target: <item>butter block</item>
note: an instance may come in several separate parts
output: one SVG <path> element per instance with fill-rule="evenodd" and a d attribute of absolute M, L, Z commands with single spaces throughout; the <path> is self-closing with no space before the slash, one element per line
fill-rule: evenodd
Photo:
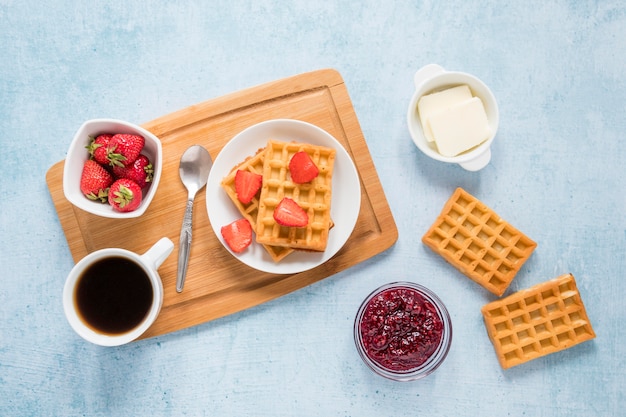
<path fill-rule="evenodd" d="M 428 121 L 439 153 L 444 156 L 453 157 L 478 145 L 488 139 L 490 132 L 489 124 L 485 110 L 481 100 L 477 96 L 455 105 L 446 110 L 433 114 Z"/>
<path fill-rule="evenodd" d="M 418 100 L 418 113 L 425 137 L 430 143 L 435 140 L 429 123 L 429 119 L 433 115 L 448 109 L 457 104 L 463 102 L 472 98 L 472 94 L 468 85 L 460 85 L 445 90 L 423 96 Z"/>

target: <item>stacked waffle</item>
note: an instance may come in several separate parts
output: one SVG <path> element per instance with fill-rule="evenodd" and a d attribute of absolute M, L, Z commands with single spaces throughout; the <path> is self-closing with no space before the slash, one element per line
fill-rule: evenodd
<path fill-rule="evenodd" d="M 332 193 L 332 179 L 334 168 L 335 150 L 327 147 L 301 143 L 269 140 L 265 148 L 261 149 L 253 156 L 247 158 L 239 164 L 232 168 L 231 172 L 223 179 L 221 185 L 244 218 L 249 221 L 256 235 L 256 242 L 262 244 L 271 257 L 277 263 L 295 250 L 324 251 L 327 245 L 329 233 L 332 223 L 330 216 L 330 209 Z M 274 217 L 274 210 L 285 197 L 296 202 L 308 215 L 308 223 L 302 227 L 289 227 L 279 224 Z M 244 204 L 238 199 L 235 184 L 235 177 L 238 170 L 246 170 L 262 176 L 262 186 L 260 194 L 254 196 L 249 203 Z M 315 164 L 319 172 L 311 182 L 297 183 L 292 180 L 289 168 L 290 159 L 298 152 L 306 152 Z"/>

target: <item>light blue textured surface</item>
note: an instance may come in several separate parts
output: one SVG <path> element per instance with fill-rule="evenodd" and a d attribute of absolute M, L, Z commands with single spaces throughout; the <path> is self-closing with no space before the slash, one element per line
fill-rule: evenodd
<path fill-rule="evenodd" d="M 624 416 L 626 232 L 626 117 L 626 7 L 622 1 L 404 1 L 392 2 L 170 1 L 96 2 L 0 0 L 0 209 L 2 283 L 0 287 L 0 415 L 307 416 Z M 47 169 L 63 158 L 74 132 L 86 118 L 111 117 L 142 123 L 195 103 L 266 82 L 326 67 L 336 68 L 344 79 L 399 229 L 399 240 L 389 251 L 337 275 L 256 308 L 186 330 L 116 348 L 101 348 L 88 344 L 73 333 L 62 314 L 61 285 L 73 263 L 44 179 Z M 481 321 L 480 306 L 496 298 L 455 271 L 419 242 L 456 186 L 462 186 L 538 242 L 538 248 L 511 285 L 509 292 L 570 272 L 574 274 L 598 338 L 506 371 L 500 368 Z M 362 299 L 377 286 L 395 279 L 414 280 L 438 292 L 450 310 L 454 326 L 453 346 L 444 365 L 427 379 L 411 383 L 393 383 L 371 373 L 358 358 L 351 335 L 354 316 Z M 411 142 L 404 117 L 413 88 L 413 73 L 428 62 L 476 75 L 491 87 L 500 105 L 501 119 L 490 166 L 477 173 L 427 159 Z"/>

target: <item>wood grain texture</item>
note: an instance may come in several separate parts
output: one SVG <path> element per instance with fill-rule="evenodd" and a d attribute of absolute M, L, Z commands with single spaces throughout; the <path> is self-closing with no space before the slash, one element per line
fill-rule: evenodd
<path fill-rule="evenodd" d="M 297 119 L 314 124 L 329 132 L 343 145 L 353 160 L 360 176 L 362 193 L 360 212 L 355 229 L 343 248 L 327 262 L 311 270 L 291 275 L 277 275 L 257 271 L 236 260 L 221 244 L 215 235 L 208 219 L 204 189 L 197 194 L 194 209 L 194 228 L 189 267 L 184 290 L 180 295 L 175 289 L 178 246 L 159 269 L 164 287 L 164 304 L 158 319 L 142 337 L 150 337 L 171 332 L 219 318 L 276 298 L 323 279 L 383 252 L 396 242 L 398 232 L 342 77 L 336 70 L 323 69 L 264 84 L 194 105 L 142 125 L 161 139 L 163 147 L 163 173 L 155 198 L 144 215 L 139 218 L 124 220 L 99 218 L 74 207 L 64 198 L 62 190 L 63 160 L 52 166 L 47 173 L 46 181 L 73 257 L 76 262 L 91 252 L 106 247 L 119 247 L 142 253 L 163 236 L 169 237 L 177 246 L 187 193 L 179 178 L 178 169 L 180 157 L 186 148 L 197 143 L 204 146 L 215 160 L 223 145 L 244 129 L 265 120 L 281 118 Z"/>

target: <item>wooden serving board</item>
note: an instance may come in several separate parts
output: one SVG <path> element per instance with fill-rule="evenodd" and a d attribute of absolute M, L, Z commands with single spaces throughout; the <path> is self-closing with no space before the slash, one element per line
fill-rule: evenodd
<path fill-rule="evenodd" d="M 342 77 L 336 70 L 323 69 L 268 83 L 191 106 L 144 124 L 145 128 L 161 139 L 163 147 L 163 169 L 159 188 L 148 210 L 141 218 L 122 220 L 97 217 L 75 207 L 65 199 L 62 189 L 63 160 L 51 167 L 45 177 L 73 258 L 77 262 L 92 251 L 107 247 L 118 247 L 142 253 L 163 236 L 168 237 L 177 245 L 159 270 L 164 286 L 164 303 L 158 319 L 142 337 L 150 337 L 175 331 L 228 315 L 273 299 L 316 282 L 383 252 L 396 242 L 398 232 Z M 214 160 L 224 145 L 243 129 L 260 122 L 280 118 L 299 119 L 316 125 L 327 131 L 341 143 L 353 159 L 360 176 L 362 194 L 360 212 L 355 229 L 343 248 L 332 258 L 318 267 L 298 274 L 280 275 L 259 272 L 238 261 L 220 244 L 208 220 L 204 189 L 197 193 L 194 208 L 193 240 L 184 291 L 178 294 L 175 289 L 179 235 L 186 203 L 187 193 L 179 178 L 178 166 L 181 155 L 190 145 L 201 144 L 208 150 Z"/>

